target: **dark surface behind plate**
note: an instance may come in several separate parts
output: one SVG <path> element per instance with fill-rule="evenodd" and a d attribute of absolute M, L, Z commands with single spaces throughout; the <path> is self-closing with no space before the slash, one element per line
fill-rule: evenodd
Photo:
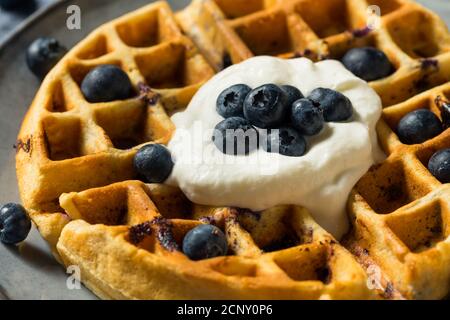
<path fill-rule="evenodd" d="M 11 10 L 0 10 L 0 42 L 2 42 L 5 37 L 19 24 L 31 14 L 39 10 L 44 10 L 49 4 L 58 1 L 56 0 L 28 0 L 28 4 L 23 8 Z"/>
<path fill-rule="evenodd" d="M 14 153 L 13 147 L 21 121 L 39 86 L 39 81 L 32 76 L 26 67 L 24 55 L 25 49 L 30 42 L 39 36 L 48 35 L 56 37 L 65 45 L 70 48 L 100 24 L 151 2 L 147 0 L 83 0 L 79 1 L 65 1 L 33 22 L 25 29 L 14 36 L 13 40 L 8 42 L 7 46 L 0 51 L 0 203 L 19 201 L 16 183 Z M 68 290 L 66 284 L 66 275 L 62 267 L 58 265 L 35 229 L 34 228 L 28 239 L 19 247 L 7 247 L 0 244 L 0 299 L 95 299 L 94 295 L 84 288 L 80 290 Z M 82 11 L 82 29 L 78 31 L 70 31 L 65 28 L 66 17 L 66 9 L 69 4 L 78 4 Z M 433 8 L 450 22 L 450 2 L 446 0 L 422 0 L 425 4 Z M 187 4 L 190 0 L 174 0 L 170 2 L 174 10 L 179 10 Z"/>

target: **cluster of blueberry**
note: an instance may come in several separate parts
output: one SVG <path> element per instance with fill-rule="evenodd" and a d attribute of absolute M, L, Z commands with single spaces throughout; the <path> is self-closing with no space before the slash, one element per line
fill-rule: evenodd
<path fill-rule="evenodd" d="M 226 89 L 220 94 L 217 100 L 216 110 L 225 120 L 221 121 L 215 128 L 213 138 L 214 143 L 221 152 L 232 155 L 247 155 L 261 146 L 266 152 L 277 152 L 285 156 L 300 157 L 306 153 L 306 141 L 304 136 L 318 135 L 326 122 L 349 120 L 353 114 L 353 107 L 349 99 L 341 93 L 330 89 L 320 88 L 314 89 L 307 98 L 295 87 L 286 85 L 280 87 L 274 84 L 266 84 L 253 90 L 245 84 L 238 84 Z"/>
<path fill-rule="evenodd" d="M 214 143 L 221 152 L 232 155 L 246 155 L 262 146 L 266 152 L 277 152 L 286 156 L 299 157 L 304 155 L 307 147 L 304 136 L 311 136 L 319 134 L 326 122 L 337 122 L 349 120 L 353 114 L 353 108 L 350 100 L 340 92 L 324 88 L 317 88 L 306 98 L 297 88 L 288 85 L 280 86 L 273 84 L 266 84 L 252 90 L 248 85 L 238 84 L 225 89 L 219 96 L 216 105 L 216 110 L 225 120 L 221 121 L 215 128 L 213 136 Z"/>

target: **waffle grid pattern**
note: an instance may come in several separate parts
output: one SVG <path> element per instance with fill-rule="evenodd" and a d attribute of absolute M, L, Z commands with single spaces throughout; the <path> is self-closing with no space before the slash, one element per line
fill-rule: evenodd
<path fill-rule="evenodd" d="M 450 272 L 450 189 L 448 184 L 443 184 L 433 177 L 427 168 L 428 161 L 435 152 L 450 147 L 450 130 L 446 130 L 440 135 L 420 145 L 403 145 L 394 131 L 403 115 L 415 110 L 425 108 L 430 110 L 440 117 L 442 104 L 448 102 L 449 84 L 444 84 L 397 105 L 383 109 L 383 118 L 386 122 L 380 122 L 378 130 L 384 150 L 389 156 L 386 161 L 375 167 L 360 180 L 349 200 L 349 206 L 355 230 L 348 245 L 355 255 L 365 264 L 374 262 L 383 268 L 396 285 L 397 288 L 409 298 L 421 299 L 443 297 L 449 292 Z"/>
<path fill-rule="evenodd" d="M 367 287 L 365 273 L 350 253 L 339 245 L 332 237 L 317 225 L 306 211 L 298 207 L 279 207 L 257 214 L 230 208 L 211 208 L 192 205 L 178 189 L 159 185 L 148 186 L 138 182 L 125 182 L 98 189 L 63 195 L 60 203 L 74 221 L 64 228 L 57 247 L 64 263 L 86 266 L 88 287 L 90 279 L 102 278 L 112 286 L 118 286 L 110 290 L 99 290 L 94 286 L 93 290 L 103 298 L 126 298 L 151 299 L 166 298 L 227 299 L 231 298 L 324 299 L 354 299 L 376 297 Z M 231 252 L 229 256 L 194 262 L 178 251 L 184 236 L 188 231 L 201 223 L 213 223 L 225 231 Z M 138 281 L 150 281 L 158 291 L 136 289 L 137 283 L 129 283 L 126 288 L 120 288 L 121 279 L 112 274 L 104 273 L 102 269 L 106 264 L 115 269 L 121 269 L 128 274 L 127 268 L 138 269 L 141 276 Z M 140 256 L 139 262 L 129 262 L 135 256 Z M 111 237 L 105 242 L 100 239 L 106 234 Z M 136 229 L 148 231 L 136 235 Z M 162 273 L 157 267 L 164 266 Z M 283 246 L 289 249 L 280 250 Z"/>
<path fill-rule="evenodd" d="M 401 299 L 441 298 L 448 294 L 450 285 L 450 188 L 438 182 L 426 169 L 426 163 L 434 152 L 450 145 L 449 130 L 422 145 L 408 146 L 402 144 L 395 133 L 395 127 L 403 115 L 418 108 L 428 108 L 440 116 L 440 105 L 450 98 L 450 55 L 450 34 L 436 15 L 407 0 L 334 0 L 324 1 L 300 0 L 194 0 L 189 7 L 175 16 L 165 2 L 158 2 L 102 26 L 71 51 L 46 78 L 22 126 L 18 141 L 17 170 L 22 199 L 43 236 L 63 263 L 80 265 L 86 285 L 102 298 L 167 299 L 235 299 L 367 299 L 378 298 Z M 386 161 L 372 169 L 356 186 L 347 203 L 354 231 L 340 244 L 318 225 L 304 209 L 290 206 L 277 207 L 257 214 L 231 208 L 208 208 L 189 203 L 178 190 L 162 185 L 148 185 L 128 180 L 137 178 L 132 167 L 132 159 L 138 147 L 146 143 L 167 143 L 174 129 L 169 116 L 187 105 L 197 89 L 226 63 L 236 63 L 258 54 L 269 54 L 286 58 L 306 56 L 315 60 L 341 57 L 350 47 L 374 45 L 386 52 L 397 69 L 392 76 L 370 84 L 382 97 L 385 108 L 378 129 L 380 143 L 389 156 Z M 85 101 L 79 87 L 88 71 L 101 64 L 116 64 L 127 72 L 136 90 L 135 98 L 124 101 L 90 104 Z M 232 255 L 198 262 L 191 261 L 178 251 L 184 234 L 200 223 L 214 223 L 225 231 Z M 367 5 L 380 5 L 383 14 L 381 30 L 369 33 L 365 27 Z M 376 279 L 370 277 L 373 267 L 381 272 Z"/>
<path fill-rule="evenodd" d="M 435 14 L 408 0 L 329 0 L 325 1 L 305 0 L 195 0 L 189 7 L 176 16 L 185 33 L 191 37 L 202 50 L 213 66 L 219 71 L 230 61 L 237 63 L 256 55 L 273 55 L 285 58 L 304 56 L 316 61 L 328 58 L 340 59 L 350 48 L 371 45 L 385 52 L 393 63 L 395 70 L 392 76 L 372 83 L 372 85 L 380 95 L 386 107 L 408 99 L 419 93 L 449 80 L 450 36 L 444 23 Z M 368 16 L 368 7 L 376 4 L 382 11 L 380 26 L 375 32 L 367 28 Z"/>
<path fill-rule="evenodd" d="M 157 143 L 167 143 L 174 129 L 169 117 L 171 113 L 185 107 L 201 84 L 213 75 L 213 71 L 189 39 L 183 36 L 179 30 L 169 6 L 165 3 L 159 3 L 105 25 L 96 31 L 70 53 L 46 79 L 43 86 L 48 88 L 48 92 L 40 91 L 27 118 L 34 127 L 28 132 L 21 132 L 20 142 L 31 141 L 31 152 L 19 155 L 19 162 L 24 161 L 24 168 L 38 173 L 30 186 L 29 177 L 19 177 L 19 185 L 28 184 L 25 205 L 32 209 L 55 211 L 59 209 L 58 198 L 63 192 L 80 191 L 93 187 L 135 178 L 131 164 L 131 160 L 139 146 L 150 141 Z M 81 81 L 90 70 L 101 64 L 116 64 L 127 72 L 136 90 L 135 97 L 125 101 L 91 104 L 85 100 L 80 89 Z M 151 42 L 142 40 L 150 33 Z"/>

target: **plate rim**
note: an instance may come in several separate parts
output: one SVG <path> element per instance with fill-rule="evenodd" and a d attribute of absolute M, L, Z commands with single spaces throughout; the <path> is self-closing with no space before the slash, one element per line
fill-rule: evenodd
<path fill-rule="evenodd" d="M 0 55 L 5 51 L 7 46 L 19 36 L 27 29 L 37 22 L 39 20 L 47 15 L 56 9 L 63 4 L 69 2 L 69 0 L 56 0 L 56 1 L 44 7 L 39 9 L 23 21 L 12 31 L 2 40 L 0 42 Z"/>

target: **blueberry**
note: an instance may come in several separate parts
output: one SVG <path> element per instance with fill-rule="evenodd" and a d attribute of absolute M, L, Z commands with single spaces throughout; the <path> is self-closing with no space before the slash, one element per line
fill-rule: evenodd
<path fill-rule="evenodd" d="M 291 121 L 293 126 L 298 130 L 301 134 L 310 136 L 318 134 L 322 130 L 324 126 L 324 119 L 323 114 L 321 109 L 315 106 L 310 100 L 306 99 L 300 99 L 293 104 L 292 109 Z"/>
<path fill-rule="evenodd" d="M 29 46 L 27 50 L 26 57 L 27 64 L 29 68 L 35 75 L 41 79 L 45 77 L 48 73 L 58 62 L 66 53 L 67 51 L 56 39 L 47 37 L 42 37 L 37 39 Z"/>
<path fill-rule="evenodd" d="M 429 161 L 428 166 L 429 171 L 440 181 L 443 183 L 450 183 L 450 149 L 445 149 L 437 152 L 433 155 Z"/>
<path fill-rule="evenodd" d="M 10 203 L 5 205 L 0 208 L 0 241 L 6 244 L 16 244 L 21 242 L 25 240 L 28 235 L 31 228 L 31 222 L 27 215 L 26 211 L 21 205 L 17 204 Z"/>
<path fill-rule="evenodd" d="M 220 122 L 215 128 L 213 138 L 214 143 L 219 150 L 225 154 L 234 155 L 246 155 L 258 148 L 259 138 L 258 131 L 246 119 L 238 117 L 231 117 Z"/>
<path fill-rule="evenodd" d="M 300 157 L 304 155 L 306 151 L 306 141 L 302 135 L 296 130 L 292 128 L 287 127 L 283 127 L 278 129 L 271 129 L 267 137 L 267 143 L 263 146 L 266 151 L 273 153 L 277 152 L 282 155 L 293 157 Z"/>
<path fill-rule="evenodd" d="M 244 84 L 238 84 L 224 90 L 219 96 L 217 100 L 216 108 L 218 113 L 225 118 L 236 117 L 244 117 L 243 108 L 244 101 L 246 97 L 251 90 L 251 88 Z"/>
<path fill-rule="evenodd" d="M 102 65 L 95 68 L 88 73 L 81 84 L 81 89 L 87 101 L 92 103 L 107 102 L 118 100 L 124 100 L 130 97 L 132 93 L 132 84 L 127 74 L 120 68 L 114 65 Z"/>
<path fill-rule="evenodd" d="M 399 123 L 397 129 L 399 138 L 403 143 L 408 144 L 419 144 L 424 142 L 435 137 L 440 134 L 443 130 L 442 124 L 439 119 L 435 114 L 430 111 L 426 109 L 419 109 L 409 113 L 402 118 Z"/>
<path fill-rule="evenodd" d="M 279 87 L 273 84 L 266 84 L 251 91 L 247 96 L 244 103 L 244 112 L 245 118 L 249 120 L 251 124 L 261 128 L 272 128 L 282 124 L 286 118 L 289 111 L 288 98 L 286 93 Z"/>
<path fill-rule="evenodd" d="M 174 164 L 170 153 L 168 149 L 164 146 L 159 144 L 151 144 L 143 147 L 137 152 L 133 160 L 135 169 L 137 173 L 141 176 L 146 178 L 147 182 L 152 183 L 163 183 L 170 175 L 173 169 Z"/>
<path fill-rule="evenodd" d="M 312 101 L 316 107 L 321 107 L 325 121 L 330 122 L 336 122 L 349 120 L 353 114 L 353 107 L 351 102 L 346 96 L 339 92 L 330 89 L 324 88 L 317 88 L 311 92 L 311 93 L 307 98 Z"/>
<path fill-rule="evenodd" d="M 204 224 L 196 227 L 187 233 L 183 240 L 183 252 L 192 260 L 199 260 L 212 258 L 226 255 L 228 250 L 228 246 L 226 237 L 220 229 L 211 225 Z"/>
<path fill-rule="evenodd" d="M 287 96 L 288 102 L 288 106 L 291 107 L 295 101 L 296 101 L 305 97 L 304 96 L 301 92 L 300 90 L 293 86 L 287 85 L 283 85 L 285 86 L 281 86 L 281 87 L 285 92 Z"/>
<path fill-rule="evenodd" d="M 358 77 L 366 81 L 372 81 L 387 77 L 392 73 L 393 67 L 385 53 L 375 48 L 369 47 L 363 48 L 355 48 L 347 52 L 342 61 L 346 68 Z"/>

